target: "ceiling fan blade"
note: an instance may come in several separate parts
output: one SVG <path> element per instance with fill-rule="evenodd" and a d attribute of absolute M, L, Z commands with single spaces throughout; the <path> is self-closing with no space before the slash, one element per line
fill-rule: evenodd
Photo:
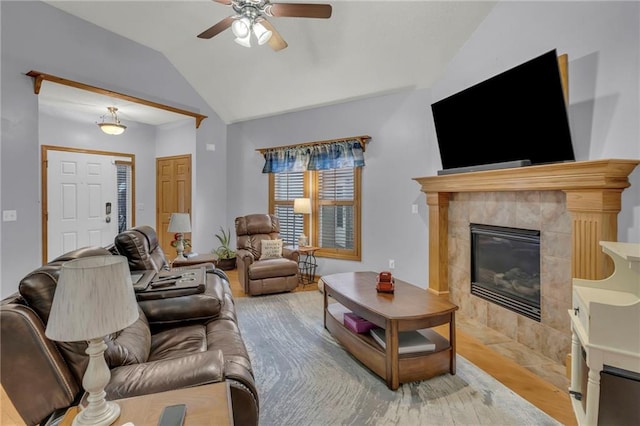
<path fill-rule="evenodd" d="M 209 39 L 229 28 L 234 20 L 234 17 L 230 16 L 230 17 L 225 18 L 214 25 L 197 36 L 199 38 L 205 39 Z"/>
<path fill-rule="evenodd" d="M 268 42 L 269 46 L 275 51 L 279 51 L 289 46 L 279 33 L 271 23 L 265 19 L 259 21 L 266 29 L 272 32 L 272 36 L 270 38 Z"/>
<path fill-rule="evenodd" d="M 279 17 L 296 17 L 319 18 L 329 18 L 332 13 L 332 6 L 328 4 L 315 4 L 293 3 L 272 3 L 269 12 L 272 16 Z"/>

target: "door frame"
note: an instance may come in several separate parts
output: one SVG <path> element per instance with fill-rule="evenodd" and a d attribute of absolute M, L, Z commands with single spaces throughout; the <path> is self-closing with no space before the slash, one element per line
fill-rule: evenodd
<path fill-rule="evenodd" d="M 60 146 L 46 145 L 41 145 L 41 206 L 42 242 L 42 263 L 46 265 L 48 256 L 48 179 L 47 175 L 48 155 L 48 151 L 61 151 L 114 157 L 129 158 L 131 166 L 131 202 L 132 206 L 131 213 L 131 223 L 135 225 L 135 154 L 86 149 Z"/>

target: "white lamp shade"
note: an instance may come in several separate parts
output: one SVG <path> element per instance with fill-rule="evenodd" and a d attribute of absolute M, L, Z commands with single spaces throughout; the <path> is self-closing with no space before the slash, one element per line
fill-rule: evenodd
<path fill-rule="evenodd" d="M 232 31 L 235 36 L 239 38 L 245 38 L 250 35 L 250 22 L 248 18 L 244 17 L 239 19 L 234 20 L 231 26 L 232 27 Z"/>
<path fill-rule="evenodd" d="M 62 265 L 45 333 L 48 338 L 58 341 L 80 341 L 101 338 L 127 327 L 136 321 L 139 315 L 127 260 L 124 256 L 105 255 L 81 258 L 67 262 Z"/>
<path fill-rule="evenodd" d="M 255 23 L 253 26 L 253 31 L 258 41 L 259 46 L 264 44 L 264 43 L 268 42 L 272 35 L 272 31 L 268 30 L 260 23 Z"/>
<path fill-rule="evenodd" d="M 250 35 L 249 33 L 246 37 L 242 38 L 238 37 L 234 39 L 235 42 L 242 46 L 250 48 L 251 46 Z"/>
<path fill-rule="evenodd" d="M 125 130 L 126 128 L 127 127 L 121 124 L 113 123 L 102 122 L 104 123 L 98 123 L 99 126 L 104 133 L 110 135 L 118 135 L 122 134 Z"/>
<path fill-rule="evenodd" d="M 180 233 L 184 233 L 191 232 L 190 217 L 188 213 L 172 213 L 169 224 L 168 228 L 168 232 Z"/>
<path fill-rule="evenodd" d="M 311 212 L 311 202 L 310 198 L 296 198 L 298 199 L 294 199 L 294 213 L 306 214 L 310 214 Z"/>

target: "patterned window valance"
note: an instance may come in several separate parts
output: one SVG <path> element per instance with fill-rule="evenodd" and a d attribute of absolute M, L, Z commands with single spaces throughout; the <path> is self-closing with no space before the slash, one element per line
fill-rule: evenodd
<path fill-rule="evenodd" d="M 350 167 L 364 167 L 364 154 L 366 143 L 370 140 L 370 136 L 360 136 L 336 140 L 313 142 L 295 145 L 258 149 L 263 155 L 265 159 L 265 164 L 263 168 L 263 173 L 286 173 L 313 170 L 319 170 L 336 169 Z"/>

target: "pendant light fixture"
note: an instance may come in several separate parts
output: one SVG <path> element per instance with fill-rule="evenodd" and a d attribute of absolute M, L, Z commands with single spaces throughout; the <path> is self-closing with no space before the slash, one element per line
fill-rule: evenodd
<path fill-rule="evenodd" d="M 96 124 L 101 128 L 101 130 L 105 133 L 109 135 L 120 135 L 125 131 L 126 127 L 125 125 L 121 124 L 117 116 L 117 107 L 107 107 L 108 110 L 111 116 L 111 121 L 105 121 L 106 114 L 102 116 L 102 122 Z"/>

